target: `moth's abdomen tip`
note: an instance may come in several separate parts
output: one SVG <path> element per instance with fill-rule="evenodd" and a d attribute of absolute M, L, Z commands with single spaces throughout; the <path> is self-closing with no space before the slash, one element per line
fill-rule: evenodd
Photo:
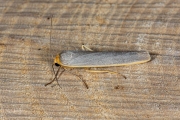
<path fill-rule="evenodd" d="M 147 62 L 151 60 L 151 57 L 148 51 L 144 51 L 142 55 L 143 55 L 143 57 Z"/>
<path fill-rule="evenodd" d="M 148 51 L 147 54 L 148 61 L 152 60 L 151 59 L 151 57 Z"/>

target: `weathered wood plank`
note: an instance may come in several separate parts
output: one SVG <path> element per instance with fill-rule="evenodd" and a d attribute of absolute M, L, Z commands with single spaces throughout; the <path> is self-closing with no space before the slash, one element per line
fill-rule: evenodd
<path fill-rule="evenodd" d="M 81 1 L 77 0 L 71 1 L 59 0 L 53 1 L 43 0 L 32 0 L 26 1 L 22 0 L 14 1 L 6 1 L 0 0 L 0 81 L 1 119 L 95 119 L 180 119 L 180 113 L 180 42 L 179 38 L 180 28 L 179 10 L 180 6 L 180 2 L 171 0 L 161 1 L 162 0 L 137 1 L 131 0 L 127 1 L 123 0 L 113 1 L 114 0 L 93 1 L 89 0 Z M 97 51 L 133 51 L 146 50 L 151 53 L 152 60 L 145 64 L 134 65 L 130 66 L 105 68 L 105 70 L 109 70 L 119 72 L 127 77 L 127 79 L 117 75 L 88 73 L 81 69 L 73 70 L 76 74 L 81 74 L 88 84 L 91 89 L 86 90 L 81 81 L 67 72 L 58 79 L 62 88 L 61 90 L 58 86 L 52 87 L 43 85 L 48 82 L 53 78 L 53 74 L 51 66 L 55 55 L 63 50 L 81 50 L 82 43 Z M 50 33 L 52 38 L 50 42 Z"/>

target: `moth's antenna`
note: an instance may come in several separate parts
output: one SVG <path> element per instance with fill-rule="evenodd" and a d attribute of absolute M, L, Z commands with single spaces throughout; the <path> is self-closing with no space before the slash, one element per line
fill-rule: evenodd
<path fill-rule="evenodd" d="M 50 52 L 50 61 L 51 59 L 51 44 L 52 34 L 51 36 L 52 32 L 52 21 L 53 15 L 50 15 L 52 16 L 47 18 L 51 20 L 50 35 L 50 44 L 49 48 Z"/>

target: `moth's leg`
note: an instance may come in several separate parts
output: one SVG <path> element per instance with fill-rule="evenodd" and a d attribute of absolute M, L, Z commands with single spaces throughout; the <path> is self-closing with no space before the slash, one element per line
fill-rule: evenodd
<path fill-rule="evenodd" d="M 62 70 L 63 69 L 59 75 L 59 76 L 56 80 L 56 81 L 60 88 L 61 88 L 60 83 L 59 85 L 58 79 L 65 71 L 65 70 L 62 66 Z"/>
<path fill-rule="evenodd" d="M 85 51 L 94 51 L 88 47 L 84 45 L 82 45 L 82 50 Z"/>
<path fill-rule="evenodd" d="M 123 76 L 126 80 L 126 76 L 123 75 L 117 72 L 110 71 L 106 70 L 85 70 L 88 72 L 100 73 L 104 73 L 117 74 Z"/>
<path fill-rule="evenodd" d="M 73 69 L 67 70 L 65 67 L 66 71 L 80 79 L 83 83 L 86 88 L 88 89 L 89 87 L 85 80 L 80 76 L 82 75 L 78 75 L 70 71 Z"/>
<path fill-rule="evenodd" d="M 54 79 L 53 79 L 48 83 L 44 85 L 46 86 L 53 83 L 55 80 L 61 89 L 59 82 L 58 81 L 57 75 L 58 77 L 58 73 L 59 75 L 59 78 L 63 73 L 65 70 L 65 69 L 60 66 L 57 71 L 56 74 L 52 65 L 53 71 L 55 76 Z M 60 71 L 60 67 L 61 68 L 63 69 L 61 72 Z M 59 74 L 59 72 L 60 72 L 61 73 Z"/>

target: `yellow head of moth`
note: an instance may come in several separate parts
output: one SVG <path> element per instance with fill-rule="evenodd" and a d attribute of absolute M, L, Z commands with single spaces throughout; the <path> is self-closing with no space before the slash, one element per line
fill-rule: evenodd
<path fill-rule="evenodd" d="M 56 56 L 54 60 L 54 64 L 57 66 L 60 66 L 60 58 L 59 54 L 57 55 Z"/>

